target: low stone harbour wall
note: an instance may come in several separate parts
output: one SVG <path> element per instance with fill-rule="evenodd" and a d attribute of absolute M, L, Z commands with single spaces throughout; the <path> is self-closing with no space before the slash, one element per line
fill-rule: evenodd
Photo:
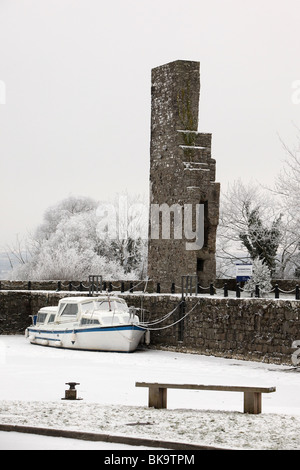
<path fill-rule="evenodd" d="M 293 341 L 300 340 L 300 302 L 296 300 L 264 299 L 221 298 L 205 296 L 198 297 L 192 296 L 186 298 L 183 305 L 180 295 L 138 294 L 120 294 L 130 305 L 143 309 L 141 316 L 148 323 L 162 318 L 173 311 L 171 315 L 162 321 L 151 326 L 151 347 L 166 348 L 173 350 L 248 360 L 291 364 L 291 355 L 295 350 L 291 348 Z M 63 292 L 11 291 L 0 291 L 0 334 L 23 334 L 25 329 L 31 322 L 29 315 L 33 315 L 43 306 L 57 305 L 58 301 L 65 296 L 89 295 L 87 293 L 71 292 Z M 184 316 L 183 321 L 177 321 Z"/>

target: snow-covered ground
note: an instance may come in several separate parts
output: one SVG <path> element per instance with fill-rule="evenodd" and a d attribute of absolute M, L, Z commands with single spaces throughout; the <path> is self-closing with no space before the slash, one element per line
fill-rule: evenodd
<path fill-rule="evenodd" d="M 242 449 L 300 449 L 300 371 L 289 366 L 225 359 L 206 356 L 154 350 L 143 350 L 128 354 L 62 350 L 31 345 L 23 336 L 0 336 L 0 423 L 59 428 L 160 439 Z M 145 381 L 239 385 L 276 386 L 276 392 L 262 395 L 262 415 L 248 415 L 243 413 L 243 393 L 179 390 L 168 390 L 168 410 L 156 410 L 147 408 L 148 389 L 134 387 L 136 381 Z M 84 400 L 74 402 L 61 400 L 67 387 L 65 383 L 70 381 L 78 382 L 78 396 Z M 7 433 L 0 433 L 0 448 L 4 448 L 7 442 Z M 19 441 L 14 441 L 15 449 Z"/>

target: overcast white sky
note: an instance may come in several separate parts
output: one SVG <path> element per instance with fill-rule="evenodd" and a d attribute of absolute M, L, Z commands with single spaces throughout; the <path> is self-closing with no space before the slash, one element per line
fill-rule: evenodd
<path fill-rule="evenodd" d="M 293 83 L 300 78 L 300 37 L 299 28 L 300 0 L 206 0 L 0 0 L 0 83 L 6 87 L 5 102 L 0 104 L 0 194 L 1 216 L 0 247 L 13 242 L 15 235 L 24 236 L 41 222 L 45 209 L 71 194 L 89 196 L 100 201 L 121 191 L 148 195 L 150 122 L 150 86 L 152 68 L 177 59 L 195 60 L 201 62 L 201 91 L 199 131 L 213 133 L 213 156 L 217 161 L 217 179 L 225 189 L 229 182 L 238 178 L 272 184 L 285 159 L 277 133 L 292 147 L 295 143 L 296 132 L 293 122 L 300 127 L 300 104 L 292 103 Z"/>

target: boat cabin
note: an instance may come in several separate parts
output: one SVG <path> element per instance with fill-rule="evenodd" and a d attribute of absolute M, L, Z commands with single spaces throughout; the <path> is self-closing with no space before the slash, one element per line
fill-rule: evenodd
<path fill-rule="evenodd" d="M 138 323 L 139 319 L 131 308 L 129 309 L 126 303 L 123 299 L 116 297 L 110 297 L 109 296 L 92 298 L 88 297 L 70 297 L 59 300 L 58 307 L 45 307 L 40 309 L 37 315 L 35 324 L 37 325 L 53 323 L 57 324 L 75 322 L 81 325 L 93 324 L 106 325 L 114 325 L 130 323 Z"/>

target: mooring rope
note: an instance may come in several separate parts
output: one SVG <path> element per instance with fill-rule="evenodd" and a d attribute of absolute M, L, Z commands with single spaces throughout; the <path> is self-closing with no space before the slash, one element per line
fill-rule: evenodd
<path fill-rule="evenodd" d="M 198 304 L 199 306 L 200 301 L 200 299 L 192 308 L 189 312 L 188 312 L 182 317 L 178 320 L 169 325 L 163 326 L 165 327 L 153 328 L 147 328 L 148 330 L 153 331 L 162 330 L 168 328 L 169 328 L 175 325 L 181 321 L 185 318 L 195 309 Z"/>
<path fill-rule="evenodd" d="M 151 322 L 140 322 L 139 324 L 142 326 L 154 325 L 160 323 L 170 317 L 177 309 L 183 302 L 182 300 L 172 311 L 167 313 L 166 315 L 159 319 L 155 320 L 154 320 Z"/>

